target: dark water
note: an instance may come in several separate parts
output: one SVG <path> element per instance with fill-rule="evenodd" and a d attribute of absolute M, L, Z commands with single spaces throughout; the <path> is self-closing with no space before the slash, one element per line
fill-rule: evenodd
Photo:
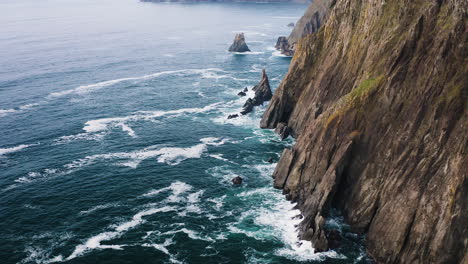
<path fill-rule="evenodd" d="M 294 225 L 301 221 L 292 218 L 300 213 L 272 186 L 270 177 L 275 165 L 264 162 L 272 156 L 276 161 L 284 147 L 294 143 L 290 141 L 282 142 L 270 131 L 257 128 L 264 107 L 260 107 L 251 115 L 228 121 L 225 116 L 239 111 L 245 99 L 235 95 L 245 86 L 251 87 L 259 81 L 261 68 L 266 68 L 274 89 L 287 71 L 290 59 L 274 55 L 273 48 L 276 36 L 288 34 L 287 24 L 297 20 L 305 9 L 305 5 L 285 4 L 204 4 L 190 5 L 141 3 L 132 0 L 72 1 L 0 1 L 0 221 L 0 263 L 267 263 L 360 263 L 363 251 L 359 244 L 349 243 L 339 252 L 315 253 L 309 242 L 299 243 Z M 226 52 L 235 32 L 243 31 L 253 52 L 247 55 L 234 55 Z M 229 180 L 238 175 L 246 180 L 241 187 L 233 187 Z M 346 229 L 337 217 L 330 224 Z"/>

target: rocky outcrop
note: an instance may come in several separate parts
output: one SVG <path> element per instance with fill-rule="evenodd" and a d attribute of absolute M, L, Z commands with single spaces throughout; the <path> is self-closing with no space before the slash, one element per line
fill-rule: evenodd
<path fill-rule="evenodd" d="M 233 44 L 230 47 L 228 51 L 231 52 L 250 52 L 250 50 L 247 45 L 245 41 L 244 33 L 239 33 L 235 36 Z"/>
<path fill-rule="evenodd" d="M 289 199 L 297 202 L 304 216 L 299 228 L 302 239 L 310 239 L 317 250 L 326 250 L 335 244 L 336 237 L 323 225 L 332 207 L 340 209 L 353 231 L 366 234 L 366 245 L 369 254 L 379 263 L 466 263 L 468 259 L 468 117 L 466 106 L 468 99 L 468 63 L 467 0 L 373 0 L 367 1 L 335 0 L 326 22 L 318 31 L 299 40 L 289 71 L 276 91 L 261 121 L 261 126 L 265 128 L 288 127 L 289 133 L 297 139 L 293 148 L 284 150 L 274 173 L 274 187 L 282 189 Z"/>
<path fill-rule="evenodd" d="M 283 36 L 282 36 L 280 37 L 279 37 L 275 46 L 276 49 L 280 51 L 283 55 L 288 56 L 292 56 L 294 55 L 294 51 L 290 48 L 287 38 Z"/>
<path fill-rule="evenodd" d="M 328 16 L 330 10 L 336 1 L 337 0 L 314 0 L 309 6 L 304 14 L 294 27 L 294 28 L 288 38 L 284 37 L 279 37 L 277 42 L 277 46 L 281 41 L 281 46 L 276 48 L 283 54 L 287 56 L 292 56 L 299 40 L 304 37 L 310 34 L 317 32 L 320 27 L 326 20 Z"/>
<path fill-rule="evenodd" d="M 235 185 L 239 185 L 242 184 L 243 180 L 240 176 L 237 176 L 235 177 L 230 181 Z"/>
<path fill-rule="evenodd" d="M 263 105 L 264 102 L 269 101 L 272 97 L 272 93 L 269 82 L 265 69 L 263 69 L 262 72 L 262 76 L 260 82 L 251 89 L 256 92 L 254 98 L 248 98 L 243 107 L 241 114 L 244 115 L 252 111 L 255 105 L 256 106 Z"/>

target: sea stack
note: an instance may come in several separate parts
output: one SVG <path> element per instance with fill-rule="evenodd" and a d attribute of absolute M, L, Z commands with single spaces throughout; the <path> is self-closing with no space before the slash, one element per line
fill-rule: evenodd
<path fill-rule="evenodd" d="M 272 93 L 267 75 L 265 69 L 263 69 L 262 72 L 262 76 L 260 82 L 251 89 L 255 91 L 255 95 L 253 99 L 252 98 L 248 98 L 243 107 L 241 114 L 244 115 L 252 111 L 254 106 L 258 106 L 263 104 L 264 102 L 269 101 L 272 97 Z"/>
<path fill-rule="evenodd" d="M 262 75 L 261 80 L 257 85 L 252 88 L 253 91 L 255 91 L 255 95 L 254 99 L 258 102 L 258 105 L 263 104 L 263 102 L 268 101 L 272 98 L 272 93 L 267 75 L 265 69 L 262 70 Z"/>
<path fill-rule="evenodd" d="M 230 46 L 229 51 L 230 52 L 250 52 L 250 50 L 247 45 L 245 41 L 244 33 L 239 33 L 235 36 L 233 44 Z"/>

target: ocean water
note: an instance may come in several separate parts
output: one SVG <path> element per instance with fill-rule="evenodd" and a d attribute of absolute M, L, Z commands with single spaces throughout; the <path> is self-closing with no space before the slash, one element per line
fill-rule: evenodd
<path fill-rule="evenodd" d="M 341 250 L 316 253 L 309 242 L 298 240 L 295 227 L 300 221 L 300 212 L 282 196 L 281 191 L 273 189 L 271 175 L 275 165 L 265 161 L 272 157 L 276 163 L 283 148 L 293 144 L 293 140 L 280 141 L 273 131 L 259 129 L 259 119 L 266 106 L 258 107 L 252 114 L 228 121 L 226 115 L 239 112 L 245 99 L 235 95 L 246 86 L 250 88 L 259 81 L 262 68 L 266 68 L 272 88 L 276 88 L 287 71 L 290 59 L 278 55 L 273 48 L 277 36 L 289 34 L 288 23 L 297 21 L 307 6 L 299 4 L 214 4 L 164 4 L 142 3 L 135 0 L 54 0 L 46 1 L 18 0 L 0 2 L 0 185 L 0 263 L 366 263 L 361 238 L 350 235 Z M 230 54 L 227 50 L 236 32 L 244 32 L 252 52 L 246 55 Z M 346 232 L 347 228 L 338 216 L 329 222 Z M 244 184 L 234 187 L 230 181 L 235 176 L 243 176 Z"/>

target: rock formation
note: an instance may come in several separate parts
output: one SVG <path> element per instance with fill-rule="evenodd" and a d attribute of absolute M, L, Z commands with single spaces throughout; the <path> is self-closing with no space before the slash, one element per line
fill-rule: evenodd
<path fill-rule="evenodd" d="M 287 25 L 289 27 L 293 27 L 296 25 L 292 22 Z"/>
<path fill-rule="evenodd" d="M 288 199 L 295 201 L 305 217 L 298 228 L 302 238 L 311 240 L 316 250 L 328 250 L 339 239 L 323 225 L 332 207 L 341 210 L 353 231 L 366 234 L 367 252 L 379 263 L 468 263 L 468 114 L 466 108 L 468 100 L 468 41 L 467 20 L 468 0 L 371 0 L 367 1 L 342 0 L 334 1 L 326 22 L 316 33 L 306 36 L 299 42 L 288 73 L 276 91 L 261 121 L 261 128 L 276 128 L 281 122 L 297 140 L 293 148 L 284 150 L 273 175 L 275 187 L 283 189 Z"/>
<path fill-rule="evenodd" d="M 257 85 L 252 88 L 253 91 L 255 91 L 255 95 L 253 99 L 252 98 L 248 98 L 243 107 L 241 114 L 244 115 L 252 111 L 254 106 L 258 106 L 263 104 L 264 102 L 269 101 L 272 97 L 272 93 L 267 75 L 265 69 L 262 70 L 262 75 L 261 80 Z"/>
<path fill-rule="evenodd" d="M 242 184 L 243 180 L 240 176 L 237 176 L 235 177 L 230 181 L 235 185 L 239 185 Z"/>
<path fill-rule="evenodd" d="M 281 53 L 287 56 L 292 56 L 294 55 L 294 51 L 290 48 L 287 38 L 283 36 L 279 37 L 275 46 L 276 49 L 280 51 L 281 51 Z"/>
<path fill-rule="evenodd" d="M 321 25 L 324 24 L 328 16 L 331 7 L 335 4 L 336 0 L 314 0 L 309 6 L 304 14 L 296 24 L 294 28 L 288 38 L 282 37 L 278 37 L 277 46 L 281 39 L 281 46 L 276 48 L 279 50 L 286 56 L 292 56 L 300 39 L 310 34 L 317 32 Z"/>
<path fill-rule="evenodd" d="M 239 33 L 235 36 L 233 44 L 230 46 L 229 51 L 230 52 L 250 52 L 250 50 L 247 45 L 245 41 L 244 33 Z"/>

